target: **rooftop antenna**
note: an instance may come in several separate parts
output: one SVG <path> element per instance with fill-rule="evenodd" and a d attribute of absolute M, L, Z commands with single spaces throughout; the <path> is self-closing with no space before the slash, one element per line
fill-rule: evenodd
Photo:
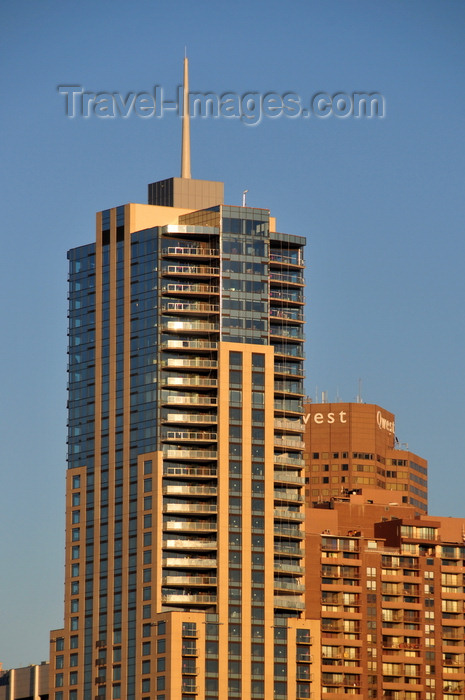
<path fill-rule="evenodd" d="M 362 380 L 363 379 L 359 378 L 358 383 L 358 388 L 357 403 L 362 403 L 361 386 L 362 388 Z"/>
<path fill-rule="evenodd" d="M 182 126 L 182 139 L 181 162 L 181 178 L 190 179 L 191 175 L 190 150 L 190 125 L 189 102 L 189 89 L 188 66 L 188 60 L 185 47 L 185 50 L 183 80 L 183 103 Z"/>
<path fill-rule="evenodd" d="M 245 189 L 242 193 L 242 207 L 246 207 L 246 194 L 248 193 L 248 189 Z"/>

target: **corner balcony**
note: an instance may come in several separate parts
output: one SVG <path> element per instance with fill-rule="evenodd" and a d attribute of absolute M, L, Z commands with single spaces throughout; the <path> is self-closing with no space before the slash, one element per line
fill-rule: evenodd
<path fill-rule="evenodd" d="M 166 463 L 163 466 L 163 476 L 169 476 L 190 478 L 207 478 L 209 479 L 217 476 L 217 468 L 198 467 L 194 467 L 183 465 Z"/>
<path fill-rule="evenodd" d="M 163 495 L 201 497 L 213 497 L 217 496 L 217 487 L 207 486 L 199 486 L 176 484 L 177 485 L 171 484 L 167 486 L 164 486 L 162 490 Z"/>
<path fill-rule="evenodd" d="M 305 477 L 298 476 L 295 472 L 275 471 L 274 474 L 274 481 L 277 483 L 289 483 L 303 485 L 305 484 Z"/>
<path fill-rule="evenodd" d="M 210 559 L 206 557 L 198 558 L 188 557 L 173 558 L 175 557 L 167 557 L 162 559 L 162 566 L 170 569 L 179 567 L 182 568 L 191 568 L 195 569 L 204 568 L 216 568 L 217 564 L 217 559 Z"/>
<path fill-rule="evenodd" d="M 301 547 L 299 542 L 288 542 L 281 540 L 274 540 L 274 552 L 276 556 L 283 555 L 287 557 L 294 556 L 302 559 L 305 554 L 305 550 Z"/>
<path fill-rule="evenodd" d="M 196 532 L 216 532 L 217 528 L 217 522 L 207 522 L 187 521 L 171 520 L 173 521 L 164 522 L 162 527 L 164 531 L 172 532 L 170 531 Z"/>
<path fill-rule="evenodd" d="M 176 376 L 162 377 L 162 383 L 164 386 L 175 387 L 192 387 L 217 388 L 218 383 L 216 378 L 205 377 L 200 375 L 198 376 Z"/>
<path fill-rule="evenodd" d="M 186 594 L 174 593 L 170 594 L 162 594 L 162 604 L 179 604 L 183 605 L 200 604 L 213 604 L 217 602 L 217 598 L 218 597 L 206 594 Z"/>
<path fill-rule="evenodd" d="M 274 464 L 279 465 L 289 465 L 294 467 L 303 468 L 305 467 L 305 462 L 302 458 L 288 454 L 287 452 L 282 454 L 274 454 Z"/>
<path fill-rule="evenodd" d="M 169 404 L 200 406 L 217 406 L 217 400 L 216 396 L 208 396 L 192 394 L 180 395 L 170 394 L 167 396 L 162 398 L 162 403 Z"/>
<path fill-rule="evenodd" d="M 269 257 L 270 263 L 274 265 L 275 263 L 280 266 L 282 265 L 291 266 L 294 268 L 304 268 L 304 262 L 300 255 L 296 250 L 296 254 L 293 256 L 287 255 L 280 253 L 271 252 Z"/>
<path fill-rule="evenodd" d="M 279 519 L 288 520 L 292 520 L 302 522 L 305 518 L 304 512 L 296 511 L 289 510 L 284 508 L 274 508 L 274 517 Z"/>
<path fill-rule="evenodd" d="M 217 439 L 217 432 L 201 431 L 191 431 L 169 430 L 163 432 L 161 437 L 162 441 L 181 440 L 188 442 L 215 442 Z"/>
<path fill-rule="evenodd" d="M 161 347 L 162 350 L 172 350 L 195 351 L 195 352 L 202 351 L 217 351 L 218 343 L 213 341 L 199 340 L 194 340 L 170 339 L 162 342 Z"/>
<path fill-rule="evenodd" d="M 276 400 L 274 402 L 274 408 L 275 412 L 288 414 L 291 413 L 299 416 L 303 413 L 303 408 L 302 404 L 298 401 Z"/>
<path fill-rule="evenodd" d="M 196 277 L 201 276 L 205 277 L 218 276 L 220 271 L 218 267 L 214 267 L 202 265 L 162 264 L 161 273 L 164 276 L 170 275 L 181 276 L 187 275 Z"/>
<path fill-rule="evenodd" d="M 284 363 L 275 363 L 274 368 L 274 372 L 275 376 L 283 375 L 287 375 L 300 378 L 304 378 L 304 370 L 301 362 L 288 364 Z"/>
<path fill-rule="evenodd" d="M 282 572 L 294 574 L 298 574 L 303 575 L 305 572 L 305 567 L 300 566 L 296 564 L 295 565 L 291 564 L 284 564 L 278 560 L 274 560 L 274 570 L 277 572 Z"/>
<path fill-rule="evenodd" d="M 215 369 L 219 366 L 217 360 L 198 358 L 192 358 L 177 357 L 173 358 L 169 358 L 161 362 L 161 366 L 163 369 L 167 368 L 200 369 Z"/>
<path fill-rule="evenodd" d="M 218 286 L 209 284 L 193 283 L 163 282 L 161 288 L 162 293 L 174 294 L 179 295 L 183 294 L 194 295 L 219 295 L 219 290 Z"/>
<path fill-rule="evenodd" d="M 282 581 L 279 579 L 274 579 L 274 591 L 281 590 L 287 590 L 292 592 L 301 593 L 305 591 L 305 587 L 303 584 L 287 582 L 288 581 Z"/>
<path fill-rule="evenodd" d="M 162 550 L 217 550 L 217 541 L 209 540 L 205 538 L 201 538 L 191 539 L 186 538 L 182 539 L 168 539 L 162 542 Z"/>
<path fill-rule="evenodd" d="M 272 320 L 277 319 L 296 324 L 301 324 L 305 322 L 304 318 L 303 313 L 300 309 L 293 309 L 280 306 L 281 307 L 270 308 L 270 317 Z"/>
<path fill-rule="evenodd" d="M 218 313 L 220 309 L 219 304 L 209 304 L 205 302 L 173 301 L 164 301 L 161 308 L 162 312 L 166 313 L 171 311 L 177 313 L 190 313 L 207 314 Z"/>
<path fill-rule="evenodd" d="M 193 460 L 217 460 L 217 452 L 210 450 L 193 450 L 178 448 L 163 448 L 163 458 L 168 459 Z"/>
<path fill-rule="evenodd" d="M 281 526 L 283 525 L 274 525 L 274 535 L 280 537 L 287 537 L 296 539 L 301 540 L 305 537 L 305 531 L 296 528 Z"/>
<path fill-rule="evenodd" d="M 290 436 L 277 435 L 275 434 L 274 438 L 274 442 L 275 446 L 280 447 L 287 447 L 298 450 L 303 450 L 305 446 L 304 441 L 298 437 Z"/>
<path fill-rule="evenodd" d="M 269 295 L 271 302 L 284 303 L 287 305 L 289 304 L 293 304 L 301 306 L 304 304 L 304 298 L 303 294 L 299 291 L 295 290 L 279 289 L 270 289 Z"/>
<path fill-rule="evenodd" d="M 177 576 L 171 575 L 169 576 L 162 577 L 162 584 L 172 586 L 217 586 L 217 578 L 208 576 Z"/>
<path fill-rule="evenodd" d="M 300 503 L 304 503 L 304 496 L 296 489 L 290 489 L 286 490 L 282 489 L 274 489 L 274 501 L 288 501 Z"/>
<path fill-rule="evenodd" d="M 275 418 L 274 423 L 274 428 L 277 429 L 289 431 L 295 431 L 300 433 L 304 432 L 305 428 L 302 421 L 298 419 L 291 420 L 283 418 Z"/>
<path fill-rule="evenodd" d="M 169 423 L 177 423 L 202 424 L 217 424 L 217 414 L 211 414 L 169 413 L 164 417 L 162 417 L 162 422 Z"/>
<path fill-rule="evenodd" d="M 203 258 L 219 257 L 219 250 L 215 248 L 208 248 L 200 246 L 191 247 L 183 246 L 167 246 L 162 248 L 161 253 L 163 257 L 183 257 L 190 258 L 194 256 L 198 258 Z"/>
<path fill-rule="evenodd" d="M 217 505 L 208 503 L 168 503 L 163 506 L 163 513 L 188 514 L 210 515 L 217 513 Z M 209 527 L 205 529 L 216 529 L 216 523 L 214 528 Z M 192 524 L 198 524 L 197 522 Z"/>
<path fill-rule="evenodd" d="M 305 285 L 303 274 L 271 271 L 269 274 L 269 277 L 271 284 L 283 284 L 287 286 L 292 285 L 302 287 Z"/>
<path fill-rule="evenodd" d="M 170 332 L 168 331 L 179 333 L 183 332 L 210 333 L 219 331 L 219 324 L 205 321 L 166 321 L 161 323 L 162 332 Z"/>
<path fill-rule="evenodd" d="M 299 599 L 291 598 L 280 596 L 274 596 L 274 607 L 282 608 L 286 609 L 303 610 L 305 609 L 305 602 Z"/>

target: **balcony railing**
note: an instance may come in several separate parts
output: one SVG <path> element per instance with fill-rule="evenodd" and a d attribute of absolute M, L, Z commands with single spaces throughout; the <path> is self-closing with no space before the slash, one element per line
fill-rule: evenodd
<path fill-rule="evenodd" d="M 200 414 L 168 413 L 162 420 L 167 422 L 180 423 L 217 423 L 217 416 L 214 414 Z"/>
<path fill-rule="evenodd" d="M 184 431 L 174 431 L 170 430 L 166 431 L 162 434 L 162 440 L 176 440 L 199 441 L 217 441 L 217 432 L 200 431 L 202 432 Z"/>
<path fill-rule="evenodd" d="M 169 521 L 164 523 L 163 524 L 163 530 L 168 531 L 175 531 L 198 532 L 213 532 L 217 530 L 217 523 L 213 522 L 195 522 Z"/>
<path fill-rule="evenodd" d="M 215 312 L 219 312 L 220 307 L 216 304 L 211 304 L 198 302 L 196 303 L 189 302 L 169 301 L 165 301 L 162 306 L 162 311 L 188 312 L 211 313 Z"/>
<path fill-rule="evenodd" d="M 304 502 L 304 498 L 298 491 L 293 489 L 286 490 L 274 489 L 274 500 L 283 500 L 297 502 L 302 503 Z"/>
<path fill-rule="evenodd" d="M 280 596 L 274 596 L 274 606 L 282 608 L 303 610 L 305 607 L 305 603 L 301 600 L 292 598 L 288 598 Z"/>
<path fill-rule="evenodd" d="M 162 402 L 170 404 L 198 405 L 206 405 L 204 406 L 216 405 L 218 399 L 214 396 L 207 396 L 187 395 L 179 396 L 174 394 L 170 394 L 165 398 L 162 397 Z"/>
<path fill-rule="evenodd" d="M 294 472 L 278 471 L 274 471 L 274 482 L 290 483 L 301 484 L 305 484 L 305 477 L 298 476 Z"/>
<path fill-rule="evenodd" d="M 163 468 L 163 475 L 168 476 L 204 477 L 208 478 L 217 476 L 217 468 L 194 467 L 179 465 L 175 465 L 165 464 Z"/>
<path fill-rule="evenodd" d="M 292 511 L 285 508 L 274 508 L 274 516 L 279 519 L 292 520 L 303 521 L 305 518 L 305 513 L 298 511 Z"/>
<path fill-rule="evenodd" d="M 162 566 L 168 568 L 174 568 L 178 567 L 185 568 L 216 568 L 217 564 L 217 559 L 210 559 L 206 557 L 198 558 L 193 558 L 181 557 L 179 558 L 167 557 L 162 559 Z"/>
<path fill-rule="evenodd" d="M 161 363 L 161 367 L 190 368 L 216 369 L 219 363 L 215 360 L 198 358 L 169 358 Z"/>
<path fill-rule="evenodd" d="M 204 503 L 200 504 L 186 503 L 168 503 L 163 506 L 163 513 L 188 513 L 209 514 L 213 514 L 217 512 L 217 505 Z"/>
<path fill-rule="evenodd" d="M 202 321 L 167 321 L 162 323 L 162 331 L 191 332 L 213 332 L 219 330 L 219 324 Z"/>
<path fill-rule="evenodd" d="M 217 546 L 217 541 L 209 540 L 202 538 L 198 538 L 191 540 L 187 539 L 183 539 L 165 540 L 162 544 L 163 549 L 198 549 L 196 550 L 207 549 L 216 550 Z"/>
<path fill-rule="evenodd" d="M 192 386 L 213 387 L 217 387 L 217 379 L 208 377 L 198 376 L 193 377 L 183 376 L 179 377 L 167 377 L 162 380 L 165 385 L 170 386 L 190 387 Z"/>
<path fill-rule="evenodd" d="M 217 459 L 217 452 L 208 450 L 199 450 L 177 449 L 163 449 L 163 457 L 166 459 L 173 459 L 204 460 L 208 460 Z"/>
<path fill-rule="evenodd" d="M 200 284 L 186 284 L 170 282 L 163 283 L 161 288 L 163 293 L 174 293 L 178 294 L 183 293 L 194 294 L 204 294 L 215 295 L 219 293 L 219 289 L 216 285 Z"/>
<path fill-rule="evenodd" d="M 177 349 L 184 350 L 216 350 L 218 346 L 218 343 L 213 341 L 199 340 L 191 340 L 172 339 L 162 342 L 162 350 L 173 350 Z"/>

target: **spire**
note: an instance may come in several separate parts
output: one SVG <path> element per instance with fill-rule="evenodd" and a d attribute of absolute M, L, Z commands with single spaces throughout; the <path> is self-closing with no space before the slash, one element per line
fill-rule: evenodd
<path fill-rule="evenodd" d="M 181 178 L 191 179 L 190 154 L 190 126 L 189 103 L 188 63 L 187 57 L 185 54 L 184 61 L 183 90 L 183 103 L 182 126 L 182 139 L 181 162 Z"/>

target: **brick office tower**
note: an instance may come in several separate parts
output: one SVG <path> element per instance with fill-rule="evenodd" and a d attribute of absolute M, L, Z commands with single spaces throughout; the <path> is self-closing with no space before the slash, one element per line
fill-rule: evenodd
<path fill-rule="evenodd" d="M 398 443 L 395 434 L 395 416 L 377 405 L 358 403 L 307 403 L 304 407 L 305 439 L 307 447 L 306 466 L 308 483 L 307 502 L 325 501 L 363 487 L 365 494 L 367 488 L 381 489 L 392 492 L 390 501 L 414 506 L 419 512 L 427 513 L 427 462 Z"/>
<path fill-rule="evenodd" d="M 190 179 L 187 114 L 184 118 L 182 176 L 149 185 L 149 204 L 128 204 L 97 214 L 95 242 L 69 251 L 69 455 L 67 476 L 65 608 L 64 627 L 51 633 L 51 699 L 56 700 L 151 700 L 300 699 L 313 697 L 310 646 L 319 644 L 318 626 L 305 620 L 303 550 L 304 490 L 302 425 L 304 238 L 278 232 L 268 210 L 223 205 L 223 183 Z"/>

